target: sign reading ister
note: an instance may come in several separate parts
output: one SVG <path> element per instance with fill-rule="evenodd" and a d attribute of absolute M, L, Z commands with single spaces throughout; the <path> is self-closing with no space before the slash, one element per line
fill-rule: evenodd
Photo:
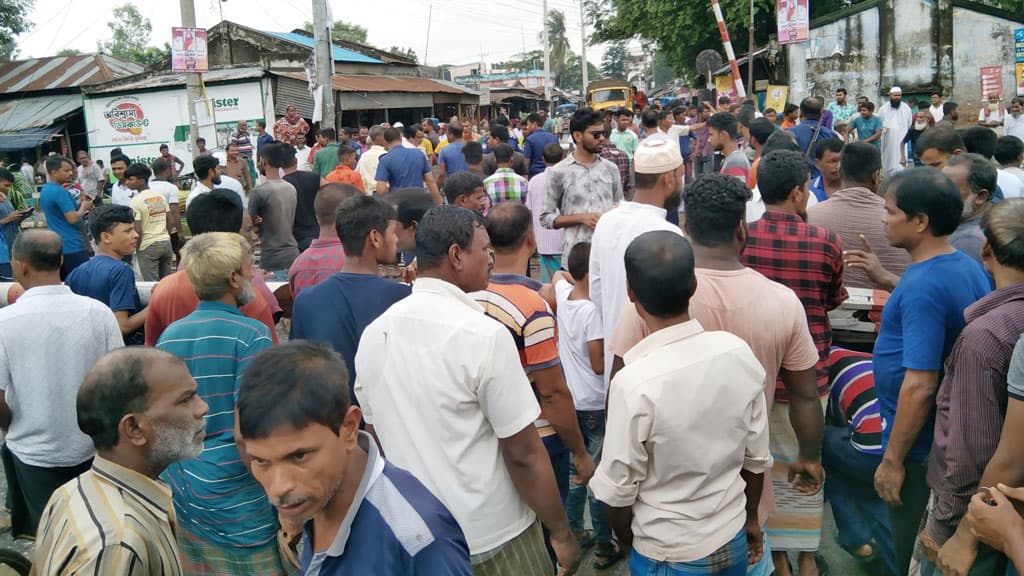
<path fill-rule="evenodd" d="M 225 98 L 221 99 L 214 99 L 213 102 L 214 107 L 216 108 L 237 107 L 239 103 L 239 98 Z"/>

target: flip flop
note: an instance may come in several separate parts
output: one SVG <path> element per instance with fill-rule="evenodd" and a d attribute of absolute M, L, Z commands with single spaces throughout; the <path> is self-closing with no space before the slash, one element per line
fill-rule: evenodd
<path fill-rule="evenodd" d="M 616 541 L 604 543 L 598 543 L 595 553 L 595 559 L 592 565 L 595 569 L 602 570 L 609 568 L 626 556 Z"/>
<path fill-rule="evenodd" d="M 595 545 L 595 536 L 593 530 L 584 530 L 579 532 L 575 532 L 574 534 L 578 542 L 578 544 L 581 550 L 589 549 Z"/>

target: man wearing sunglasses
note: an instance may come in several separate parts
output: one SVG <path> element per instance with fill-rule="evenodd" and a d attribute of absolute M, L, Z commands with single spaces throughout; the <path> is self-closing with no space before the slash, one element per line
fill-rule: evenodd
<path fill-rule="evenodd" d="M 550 169 L 549 183 L 543 211 L 541 215 L 541 225 L 551 229 L 565 229 L 562 268 L 567 267 L 566 260 L 572 247 L 579 242 L 589 241 L 602 214 L 610 210 L 623 200 L 623 191 L 618 169 L 614 163 L 601 157 L 602 144 L 608 137 L 602 114 L 589 108 L 582 108 L 574 114 L 570 123 L 570 131 L 576 146 L 575 151 L 559 164 Z"/>

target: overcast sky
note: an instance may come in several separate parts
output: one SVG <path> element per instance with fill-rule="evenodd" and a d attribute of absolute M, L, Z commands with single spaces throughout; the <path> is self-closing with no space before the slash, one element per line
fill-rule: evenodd
<path fill-rule="evenodd" d="M 334 18 L 359 24 L 368 30 L 368 42 L 384 49 L 393 45 L 412 48 L 421 60 L 431 65 L 474 63 L 482 58 L 487 64 L 504 60 L 522 51 L 541 47 L 537 37 L 542 25 L 542 0 L 329 0 Z M 115 7 L 123 4 L 125 0 L 37 0 L 29 19 L 36 24 L 31 31 L 18 37 L 19 58 L 50 56 L 65 48 L 74 48 L 84 52 L 95 52 L 97 41 L 110 40 L 111 34 L 107 22 L 112 19 Z M 259 30 L 289 31 L 312 19 L 311 0 L 224 0 L 219 7 L 217 0 L 194 0 L 198 27 L 209 28 L 219 22 L 222 7 L 224 19 Z M 171 28 L 181 24 L 179 2 L 174 0 L 129 0 L 153 25 L 151 44 L 161 46 L 170 40 Z M 569 38 L 574 52 L 580 51 L 580 16 L 578 0 L 548 0 L 549 8 L 565 12 Z M 603 50 L 599 47 L 588 47 L 588 60 L 599 66 Z M 426 54 L 428 15 L 431 6 L 429 50 Z"/>

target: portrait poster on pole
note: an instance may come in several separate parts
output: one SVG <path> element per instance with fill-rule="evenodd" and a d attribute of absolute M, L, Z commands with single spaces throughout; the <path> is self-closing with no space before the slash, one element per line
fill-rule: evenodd
<path fill-rule="evenodd" d="M 778 42 L 782 45 L 793 43 L 806 42 L 809 38 L 809 0 L 777 0 L 776 8 L 778 36 Z"/>
<path fill-rule="evenodd" d="M 172 30 L 171 52 L 172 72 L 208 72 L 208 56 L 207 33 L 206 29 L 175 27 Z"/>

